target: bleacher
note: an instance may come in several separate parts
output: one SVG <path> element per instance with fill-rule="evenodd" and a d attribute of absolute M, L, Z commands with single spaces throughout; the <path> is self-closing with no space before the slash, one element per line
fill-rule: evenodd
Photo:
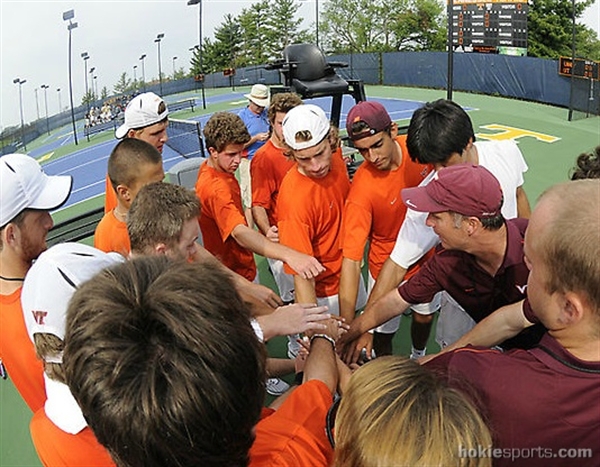
<path fill-rule="evenodd" d="M 182 110 L 189 108 L 193 112 L 195 108 L 195 99 L 191 98 L 192 99 L 187 99 L 174 102 L 168 102 L 167 105 L 170 113 Z"/>

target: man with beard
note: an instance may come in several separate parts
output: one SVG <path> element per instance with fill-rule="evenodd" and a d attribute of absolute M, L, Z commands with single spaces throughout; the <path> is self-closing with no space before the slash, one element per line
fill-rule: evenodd
<path fill-rule="evenodd" d="M 43 407 L 46 397 L 43 378 L 42 362 L 36 358 L 34 347 L 27 334 L 21 307 L 21 290 L 25 275 L 36 258 L 47 248 L 46 237 L 53 224 L 49 211 L 57 208 L 65 203 L 71 191 L 72 185 L 72 176 L 49 176 L 44 173 L 38 163 L 31 157 L 21 154 L 10 154 L 0 158 L 0 306 L 0 358 L 15 386 L 27 404 L 34 412 Z"/>

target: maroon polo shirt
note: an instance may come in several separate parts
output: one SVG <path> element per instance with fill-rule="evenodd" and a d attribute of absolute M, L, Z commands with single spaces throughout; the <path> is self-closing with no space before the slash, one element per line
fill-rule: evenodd
<path fill-rule="evenodd" d="M 486 418 L 491 429 L 496 451 L 480 449 L 478 455 L 492 456 L 494 466 L 563 467 L 567 465 L 581 467 L 600 465 L 600 362 L 587 362 L 577 359 L 549 335 L 545 334 L 537 348 L 526 350 L 516 349 L 503 353 L 495 350 L 467 347 L 443 354 L 427 363 L 427 367 L 440 374 L 450 385 L 468 391 Z M 476 446 L 468 448 L 477 450 Z"/>
<path fill-rule="evenodd" d="M 460 250 L 446 250 L 439 246 L 434 256 L 422 266 L 416 274 L 398 288 L 401 297 L 410 304 L 429 303 L 436 293 L 445 289 L 477 323 L 500 307 L 522 300 L 526 296 L 525 292 L 529 271 L 524 262 L 523 246 L 525 230 L 528 224 L 528 219 L 514 219 L 506 221 L 507 247 L 503 263 L 493 277 L 477 264 L 475 256 Z"/>

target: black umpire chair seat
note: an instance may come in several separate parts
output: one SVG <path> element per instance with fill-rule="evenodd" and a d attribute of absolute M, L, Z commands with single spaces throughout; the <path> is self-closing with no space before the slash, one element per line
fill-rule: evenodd
<path fill-rule="evenodd" d="M 343 95 L 348 94 L 352 96 L 356 103 L 366 100 L 363 80 L 349 79 L 344 79 L 336 73 L 335 68 L 347 67 L 348 63 L 340 62 L 327 62 L 323 53 L 316 45 L 303 43 L 290 45 L 283 50 L 283 58 L 267 65 L 266 69 L 279 69 L 282 75 L 283 87 L 271 87 L 271 95 L 281 92 L 296 92 L 302 99 L 332 96 L 331 119 L 332 124 L 339 126 Z"/>

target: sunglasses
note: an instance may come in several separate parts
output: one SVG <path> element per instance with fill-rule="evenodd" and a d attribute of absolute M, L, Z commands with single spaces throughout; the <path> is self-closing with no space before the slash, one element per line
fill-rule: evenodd
<path fill-rule="evenodd" d="M 335 422 L 341 399 L 341 397 L 336 393 L 334 400 L 332 404 L 328 410 L 326 417 L 326 434 L 329 441 L 332 447 L 335 448 L 335 440 L 334 436 Z"/>

